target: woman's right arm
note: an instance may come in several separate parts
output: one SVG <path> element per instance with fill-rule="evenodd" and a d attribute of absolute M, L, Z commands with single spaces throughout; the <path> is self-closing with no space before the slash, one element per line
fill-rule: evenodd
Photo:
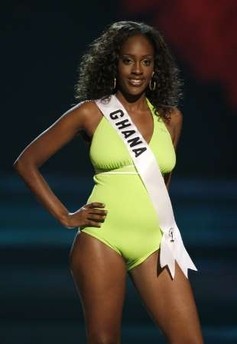
<path fill-rule="evenodd" d="M 85 103 L 77 107 L 72 108 L 63 115 L 51 126 L 30 143 L 23 151 L 16 160 L 13 166 L 29 188 L 40 202 L 62 225 L 68 228 L 71 228 L 83 226 L 89 226 L 100 227 L 100 223 L 104 220 L 106 213 L 103 203 L 92 203 L 84 206 L 72 214 L 58 198 L 52 190 L 40 172 L 40 167 L 52 156 L 76 136 L 77 136 L 80 131 L 85 129 L 89 112 L 94 109 L 94 104 Z"/>

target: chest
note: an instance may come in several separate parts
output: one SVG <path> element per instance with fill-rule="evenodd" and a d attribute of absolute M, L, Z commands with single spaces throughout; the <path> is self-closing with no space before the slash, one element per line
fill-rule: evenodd
<path fill-rule="evenodd" d="M 105 170 L 109 170 L 118 168 L 132 164 L 132 160 L 125 144 L 114 128 L 111 125 L 106 118 L 102 118 L 93 136 L 90 149 L 90 156 L 92 164 L 94 165 L 95 169 Z M 162 120 L 154 116 L 152 120 L 153 133 L 149 132 L 148 143 L 156 158 L 162 172 L 163 174 L 168 172 L 175 166 L 175 153 L 170 134 L 167 129 Z"/>
<path fill-rule="evenodd" d="M 141 134 L 147 143 L 149 143 L 151 140 L 154 130 L 154 119 L 150 111 L 146 111 L 144 112 L 140 112 L 142 113 L 136 112 L 137 113 L 129 112 L 129 116 L 130 115 L 132 121 L 138 129 Z"/>

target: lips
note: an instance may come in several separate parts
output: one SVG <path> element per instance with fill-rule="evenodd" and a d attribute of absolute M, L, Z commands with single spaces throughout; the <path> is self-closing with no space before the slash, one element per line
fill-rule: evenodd
<path fill-rule="evenodd" d="M 129 83 L 133 86 L 141 86 L 143 83 L 143 79 L 129 79 Z"/>

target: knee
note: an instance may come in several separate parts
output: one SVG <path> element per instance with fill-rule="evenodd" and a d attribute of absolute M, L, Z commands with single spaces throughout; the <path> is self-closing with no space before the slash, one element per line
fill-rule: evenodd
<path fill-rule="evenodd" d="M 102 332 L 98 332 L 100 333 L 89 333 L 88 336 L 88 344 L 119 344 L 120 342 L 119 335 L 118 335 L 114 333 Z"/>
<path fill-rule="evenodd" d="M 193 336 L 185 336 L 181 338 L 177 338 L 177 335 L 176 338 L 168 340 L 169 343 L 172 344 L 204 344 L 203 339 L 202 340 L 201 336 L 197 336 L 191 335 Z"/>

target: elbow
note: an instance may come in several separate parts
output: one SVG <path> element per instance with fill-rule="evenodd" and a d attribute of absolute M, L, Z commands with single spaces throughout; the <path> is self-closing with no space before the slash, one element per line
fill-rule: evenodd
<path fill-rule="evenodd" d="M 20 175 L 21 175 L 21 174 L 24 169 L 24 165 L 21 160 L 22 159 L 18 158 L 17 159 L 13 164 L 13 166 L 12 166 L 16 173 Z"/>
<path fill-rule="evenodd" d="M 13 163 L 13 168 L 18 175 L 22 177 L 26 176 L 27 175 L 32 172 L 34 168 L 33 167 L 31 163 L 26 161 L 20 157 Z"/>
<path fill-rule="evenodd" d="M 19 159 L 15 160 L 12 166 L 13 170 L 14 169 L 17 173 L 19 169 Z"/>

